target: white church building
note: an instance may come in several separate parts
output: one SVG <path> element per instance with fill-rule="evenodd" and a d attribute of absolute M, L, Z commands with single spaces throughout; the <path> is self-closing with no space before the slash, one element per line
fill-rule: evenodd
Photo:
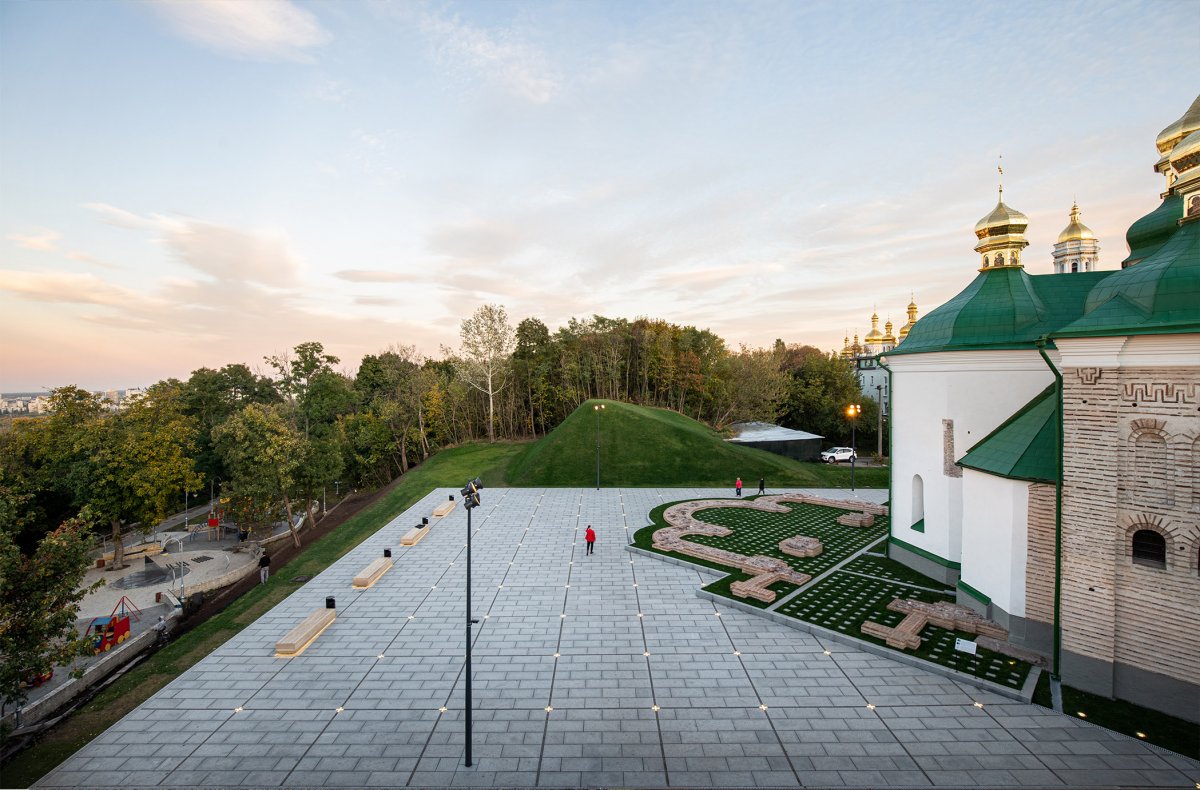
<path fill-rule="evenodd" d="M 1128 229 L 1129 254 L 1119 270 L 1098 271 L 1099 248 L 1076 206 L 1053 251 L 1053 273 L 1032 274 L 1025 269 L 1027 218 L 1001 200 L 975 227 L 978 273 L 959 294 L 916 322 L 903 341 L 879 357 L 890 376 L 892 455 L 890 556 L 958 588 L 958 600 L 1010 629 L 1012 641 L 1042 652 L 1065 684 L 1199 721 L 1200 712 L 1200 96 L 1185 114 L 1159 134 L 1157 171 L 1166 178 L 1160 206 Z"/>

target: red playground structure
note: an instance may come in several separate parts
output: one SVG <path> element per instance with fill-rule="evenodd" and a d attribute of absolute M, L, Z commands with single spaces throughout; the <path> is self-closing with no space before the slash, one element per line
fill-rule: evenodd
<path fill-rule="evenodd" d="M 131 601 L 123 595 L 108 617 L 97 617 L 92 620 L 85 635 L 92 638 L 94 653 L 99 654 L 111 650 L 114 646 L 123 642 L 131 636 L 130 621 L 131 616 L 136 620 L 140 620 L 141 610 Z"/>

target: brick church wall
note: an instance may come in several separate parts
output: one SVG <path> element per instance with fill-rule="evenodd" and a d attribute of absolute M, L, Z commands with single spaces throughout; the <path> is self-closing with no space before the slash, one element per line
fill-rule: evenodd
<path fill-rule="evenodd" d="M 1197 368 L 1077 368 L 1064 370 L 1064 429 L 1065 435 L 1063 515 L 1063 650 L 1110 664 L 1114 662 L 1193 684 L 1200 683 L 1200 652 L 1195 649 L 1200 633 L 1200 596 L 1195 555 L 1200 545 L 1200 510 L 1197 503 L 1196 439 L 1200 436 L 1200 374 Z M 1133 563 L 1131 537 L 1140 528 L 1162 533 L 1168 545 L 1165 570 Z M 1030 587 L 1030 617 L 1043 598 Z M 1034 574 L 1034 520 L 1031 514 L 1031 582 Z"/>

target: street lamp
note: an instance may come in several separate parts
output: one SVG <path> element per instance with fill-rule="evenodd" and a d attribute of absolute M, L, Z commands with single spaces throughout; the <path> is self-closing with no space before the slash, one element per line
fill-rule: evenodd
<path fill-rule="evenodd" d="M 605 408 L 604 404 L 594 405 L 594 410 L 596 414 L 596 489 L 600 491 L 600 414 Z"/>
<path fill-rule="evenodd" d="M 189 527 L 188 512 L 188 508 L 189 492 L 185 489 L 185 522 L 184 526 L 186 531 Z"/>
<path fill-rule="evenodd" d="M 861 404 L 852 404 L 846 407 L 845 414 L 850 422 L 852 431 L 851 446 L 852 453 L 851 458 L 851 491 L 855 490 L 856 437 L 856 419 L 861 413 Z"/>
<path fill-rule="evenodd" d="M 471 610 L 471 538 L 472 534 L 471 511 L 480 504 L 479 492 L 484 486 L 478 477 L 468 483 L 460 492 L 464 499 L 464 506 L 467 512 L 466 573 L 465 673 L 465 766 L 470 767 L 472 763 L 472 738 L 471 655 L 472 633 L 471 627 L 476 621 L 472 619 Z"/>
<path fill-rule="evenodd" d="M 876 385 L 878 410 L 877 421 L 877 455 L 882 458 L 883 456 L 883 426 L 884 404 L 882 398 L 882 394 L 883 384 Z"/>

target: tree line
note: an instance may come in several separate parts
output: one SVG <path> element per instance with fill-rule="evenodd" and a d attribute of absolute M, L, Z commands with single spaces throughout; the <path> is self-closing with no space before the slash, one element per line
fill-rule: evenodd
<path fill-rule="evenodd" d="M 49 602 L 62 611 L 62 586 L 78 587 L 87 564 L 88 529 L 101 529 L 112 537 L 115 567 L 123 566 L 123 525 L 158 523 L 186 502 L 185 493 L 217 492 L 237 527 L 254 535 L 285 519 L 298 546 L 297 522 L 316 522 L 314 503 L 335 480 L 345 487 L 380 488 L 441 448 L 472 441 L 538 438 L 552 430 L 586 399 L 603 398 L 671 409 L 721 429 L 738 420 L 764 420 L 824 435 L 830 444 L 845 442 L 850 431 L 842 410 L 850 402 L 864 403 L 859 446 L 869 446 L 875 424 L 874 404 L 861 397 L 851 362 L 812 347 L 776 341 L 771 349 L 731 348 L 712 331 L 651 319 L 575 318 L 553 332 L 538 318 L 526 318 L 513 326 L 502 306 L 486 305 L 462 322 L 458 348 L 443 347 L 437 359 L 400 344 L 362 358 L 353 376 L 338 369 L 341 362 L 318 342 L 301 343 L 289 352 L 265 358 L 258 371 L 241 362 L 193 371 L 187 380 L 162 380 L 114 412 L 99 396 L 70 385 L 52 391 L 46 417 L 16 419 L 0 436 L 0 593 L 16 595 L 15 577 L 33 561 L 56 572 L 44 580 L 42 597 L 23 587 L 23 600 Z M 11 633 L 0 627 L 0 654 L 7 658 L 22 652 Z M 29 662 L 16 662 L 10 676 L 28 671 Z M 44 628 L 52 631 L 63 623 L 46 617 Z M 0 620 L 19 616 L 5 610 Z"/>

